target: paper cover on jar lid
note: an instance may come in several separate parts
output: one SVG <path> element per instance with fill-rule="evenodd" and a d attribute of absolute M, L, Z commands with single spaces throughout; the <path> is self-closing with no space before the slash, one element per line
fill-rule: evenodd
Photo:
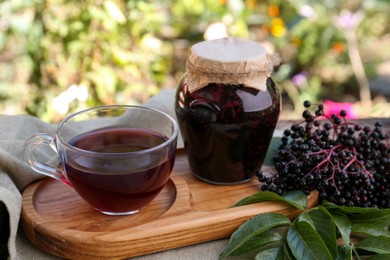
<path fill-rule="evenodd" d="M 265 81 L 272 73 L 274 66 L 279 65 L 280 59 L 277 54 L 271 54 L 267 53 L 266 49 L 256 42 L 228 37 L 214 40 L 201 42 L 192 46 L 186 65 L 186 73 L 185 77 L 189 87 L 189 91 L 193 92 L 202 88 L 210 83 L 237 84 L 241 84 L 262 91 L 266 91 L 266 86 Z"/>

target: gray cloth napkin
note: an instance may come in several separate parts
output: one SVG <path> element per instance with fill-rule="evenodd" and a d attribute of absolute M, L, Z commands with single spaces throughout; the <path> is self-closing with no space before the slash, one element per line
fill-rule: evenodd
<path fill-rule="evenodd" d="M 25 141 L 32 135 L 39 132 L 53 133 L 55 130 L 55 126 L 43 122 L 39 119 L 24 115 L 16 116 L 10 116 L 0 115 L 0 259 L 5 259 L 8 257 L 11 259 L 17 259 L 16 243 L 15 243 L 20 217 L 22 202 L 22 198 L 21 193 L 28 184 L 42 177 L 32 170 L 24 160 L 23 149 Z"/>
<path fill-rule="evenodd" d="M 0 115 L 0 259 L 59 259 L 59 258 L 49 255 L 36 248 L 27 240 L 19 226 L 22 203 L 22 192 L 27 185 L 43 177 L 33 171 L 24 159 L 23 150 L 25 141 L 34 134 L 43 132 L 53 134 L 58 126 L 45 123 L 39 119 L 25 115 L 12 116 Z M 228 242 L 225 240 L 220 240 L 215 242 L 201 244 L 154 254 L 147 256 L 138 257 L 135 259 L 152 259 L 156 258 L 163 259 L 217 259 L 218 254 L 223 250 L 223 246 Z M 174 90 L 164 90 L 143 105 L 161 110 L 175 117 L 174 112 Z M 182 137 L 178 137 L 178 148 L 183 147 Z M 51 155 L 41 154 L 49 160 Z"/>

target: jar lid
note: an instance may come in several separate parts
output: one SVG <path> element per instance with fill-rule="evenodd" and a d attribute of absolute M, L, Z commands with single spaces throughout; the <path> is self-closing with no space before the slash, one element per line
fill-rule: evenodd
<path fill-rule="evenodd" d="M 201 42 L 192 46 L 186 64 L 186 79 L 190 92 L 198 90 L 204 87 L 210 83 L 237 84 L 241 84 L 262 91 L 266 91 L 266 86 L 265 81 L 272 73 L 274 66 L 279 65 L 280 59 L 278 55 L 267 53 L 266 49 L 256 42 L 228 37 L 219 39 Z"/>

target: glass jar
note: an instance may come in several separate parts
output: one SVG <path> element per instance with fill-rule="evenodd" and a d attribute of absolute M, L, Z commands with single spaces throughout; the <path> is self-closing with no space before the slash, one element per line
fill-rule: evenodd
<path fill-rule="evenodd" d="M 261 50 L 260 57 L 256 51 L 257 61 L 267 59 L 267 66 L 272 68 L 277 61 L 274 57 L 270 57 L 261 46 L 256 43 L 233 38 L 226 38 L 213 41 L 203 42 L 192 48 L 190 56 L 187 62 L 187 70 L 179 85 L 176 93 L 175 110 L 191 170 L 196 177 L 204 181 L 215 184 L 236 184 L 249 181 L 262 166 L 270 142 L 279 117 L 281 103 L 278 89 L 268 73 L 264 71 L 264 64 L 260 68 L 251 66 L 250 62 L 243 66 L 239 65 L 248 60 L 254 54 L 245 54 L 245 48 L 248 44 Z M 225 61 L 226 57 L 225 53 L 237 48 L 241 55 L 235 60 L 231 58 L 229 62 Z M 217 47 L 220 57 L 212 54 L 206 57 L 203 48 L 210 50 Z M 257 75 L 247 80 L 251 73 Z M 230 68 L 221 71 L 221 67 L 230 67 Z M 199 57 L 205 62 L 199 62 Z M 223 65 L 228 62 L 228 66 Z M 233 72 L 231 67 L 235 67 Z M 253 73 L 255 69 L 258 73 Z"/>

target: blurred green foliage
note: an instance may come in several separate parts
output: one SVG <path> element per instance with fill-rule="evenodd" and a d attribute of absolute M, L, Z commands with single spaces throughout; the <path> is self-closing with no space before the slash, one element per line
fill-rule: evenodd
<path fill-rule="evenodd" d="M 117 0 L 12 0 L 0 2 L 0 108 L 3 113 L 28 113 L 39 117 L 46 121 L 57 122 L 66 114 L 91 106 L 114 104 L 140 104 L 164 88 L 175 88 L 183 72 L 188 49 L 194 43 L 204 40 L 204 34 L 211 24 L 220 23 L 225 27 L 228 35 L 252 39 L 262 43 L 271 50 L 280 53 L 283 63 L 275 72 L 275 77 L 281 88 L 287 104 L 295 105 L 308 98 L 314 101 L 322 99 L 333 93 L 349 93 L 358 99 L 356 85 L 348 54 L 348 46 L 342 30 L 334 25 L 342 10 L 349 10 L 353 13 L 362 12 L 363 18 L 356 31 L 366 72 L 369 77 L 375 77 L 376 64 L 390 58 L 390 48 L 379 48 L 389 34 L 390 11 L 388 1 L 384 0 L 359 1 L 355 0 L 340 1 L 332 0 L 265 1 L 247 0 L 165 0 L 155 1 Z"/>

